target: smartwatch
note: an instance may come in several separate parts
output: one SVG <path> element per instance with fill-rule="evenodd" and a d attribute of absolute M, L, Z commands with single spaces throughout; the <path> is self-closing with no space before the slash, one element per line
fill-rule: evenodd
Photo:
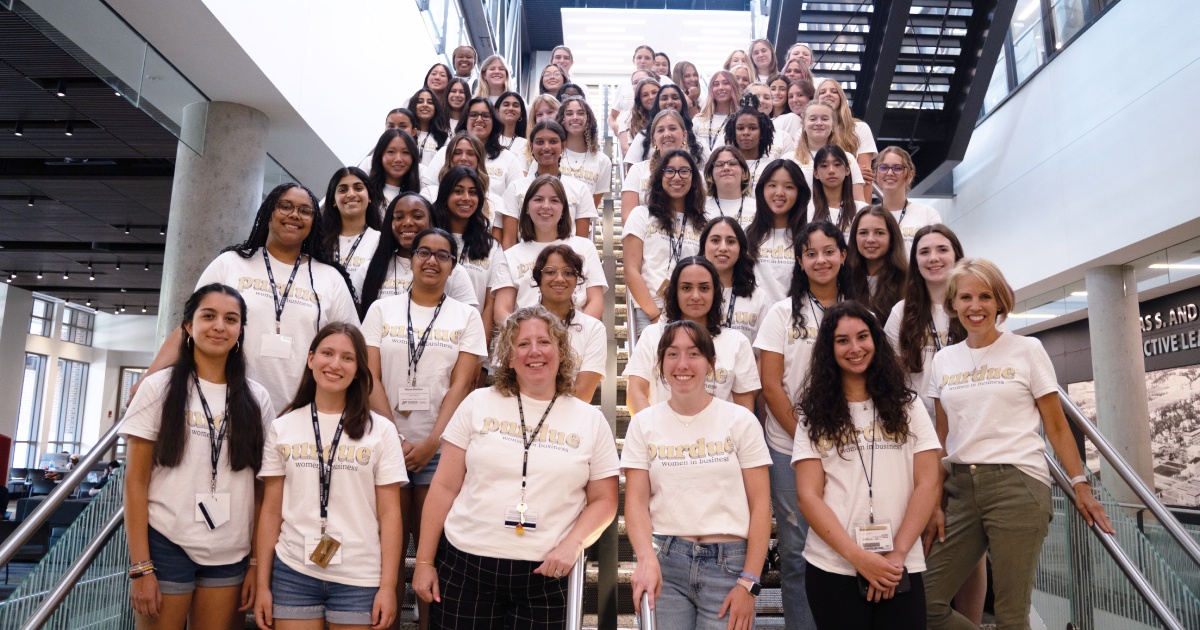
<path fill-rule="evenodd" d="M 760 583 L 751 580 L 743 577 L 738 579 L 737 583 L 741 585 L 753 596 L 758 598 L 762 588 Z"/>

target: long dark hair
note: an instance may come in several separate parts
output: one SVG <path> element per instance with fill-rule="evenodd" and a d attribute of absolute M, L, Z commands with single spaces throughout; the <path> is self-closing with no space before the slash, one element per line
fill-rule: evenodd
<path fill-rule="evenodd" d="M 804 250 L 808 249 L 810 236 L 818 231 L 834 241 L 839 251 L 845 253 L 847 247 L 842 231 L 828 221 L 815 221 L 806 225 L 793 240 L 794 255 L 797 260 L 793 265 L 792 278 L 788 293 L 792 307 L 792 325 L 799 331 L 807 331 L 803 306 L 803 301 L 810 290 L 810 282 L 799 261 Z M 855 295 L 850 280 L 850 271 L 848 265 L 843 262 L 836 276 L 837 289 L 842 300 L 853 299 Z"/>
<path fill-rule="evenodd" d="M 917 252 L 921 239 L 930 234 L 941 234 L 949 241 L 954 254 L 955 263 L 966 255 L 958 238 L 951 229 L 941 224 L 923 226 L 915 234 L 909 257 L 909 266 L 910 272 L 904 286 L 904 304 L 900 326 L 899 341 L 900 359 L 908 372 L 915 373 L 923 372 L 924 366 L 924 348 L 929 339 L 929 331 L 932 320 L 932 307 L 931 296 L 924 278 L 920 275 L 917 263 Z M 948 334 L 948 344 L 958 343 L 966 338 L 966 332 L 958 318 L 951 316 Z"/>
<path fill-rule="evenodd" d="M 713 287 L 713 300 L 706 318 L 706 329 L 714 338 L 722 333 L 721 316 L 723 304 L 723 295 L 719 275 L 712 263 L 702 256 L 691 256 L 681 259 L 672 272 L 664 299 L 664 313 L 667 321 L 675 321 L 684 319 L 677 295 L 679 278 L 683 269 L 694 265 L 703 267 L 710 273 Z"/>
<path fill-rule="evenodd" d="M 531 271 L 533 286 L 540 289 L 542 280 L 542 269 L 546 266 L 550 255 L 557 254 L 561 257 L 566 265 L 572 267 L 576 272 L 577 286 L 586 283 L 587 279 L 583 272 L 584 259 L 568 245 L 563 243 L 549 245 L 540 251 Z M 576 311 L 572 303 L 563 322 L 568 328 L 572 326 Z"/>
<path fill-rule="evenodd" d="M 369 367 L 365 339 L 356 325 L 342 322 L 333 322 L 323 326 L 311 343 L 308 352 L 309 356 L 313 355 L 323 340 L 335 334 L 344 334 L 351 340 L 356 356 L 356 371 L 353 380 L 345 391 L 345 405 L 343 413 L 343 432 L 352 439 L 359 440 L 371 425 L 370 401 L 369 397 L 373 387 L 373 380 Z M 311 368 L 306 366 L 295 395 L 281 415 L 314 404 L 316 385 Z"/>
<path fill-rule="evenodd" d="M 429 201 L 416 192 L 404 191 L 395 197 L 388 206 L 384 215 L 384 224 L 380 232 L 380 241 L 367 268 L 359 305 L 360 317 L 364 317 L 369 308 L 378 298 L 392 260 L 401 253 L 401 246 L 395 236 L 393 227 L 395 208 L 400 200 L 415 199 L 422 204 L 432 225 L 434 214 L 432 206 Z"/>
<path fill-rule="evenodd" d="M 728 117 L 724 126 L 725 144 L 737 147 L 736 128 L 738 119 L 743 115 L 755 117 L 758 123 L 760 135 L 756 159 L 760 159 L 766 155 L 774 140 L 774 126 L 769 117 L 758 109 L 759 100 L 756 95 L 748 93 L 742 96 L 741 106 L 734 114 Z"/>
<path fill-rule="evenodd" d="M 394 139 L 401 138 L 410 154 L 411 160 L 411 165 L 409 169 L 401 178 L 399 187 L 401 192 L 408 191 L 419 192 L 421 187 L 419 174 L 420 156 L 420 150 L 415 140 L 408 132 L 393 128 L 384 131 L 377 142 L 371 158 L 369 179 L 376 190 L 383 191 L 386 184 L 386 176 L 382 163 L 382 157 L 388 146 Z M 413 122 L 416 123 L 415 115 L 412 115 Z"/>
<path fill-rule="evenodd" d="M 731 289 L 732 295 L 739 297 L 750 298 L 758 286 L 754 269 L 757 259 L 751 250 L 747 236 L 736 219 L 726 216 L 712 218 L 701 233 L 699 239 L 701 256 L 706 250 L 706 243 L 713 228 L 717 225 L 723 223 L 729 226 L 738 242 L 739 248 L 739 253 L 733 268 L 733 285 Z"/>
<path fill-rule="evenodd" d="M 455 76 L 451 78 L 450 82 L 448 83 L 446 92 L 445 109 L 447 120 L 447 130 L 452 132 L 455 130 L 449 129 L 449 120 L 457 115 L 465 115 L 467 104 L 471 96 L 471 91 L 469 83 L 463 78 Z M 462 85 L 464 92 L 464 103 L 461 109 L 456 112 L 449 103 L 448 99 L 450 91 L 456 83 Z"/>
<path fill-rule="evenodd" d="M 904 241 L 898 224 L 892 214 L 881 205 L 873 205 L 858 212 L 851 225 L 846 264 L 850 267 L 851 281 L 855 295 L 870 307 L 880 321 L 886 322 L 894 306 L 900 299 L 908 269 Z M 884 221 L 888 234 L 888 251 L 884 257 L 882 266 L 876 275 L 877 279 L 874 292 L 870 290 L 866 261 L 858 250 L 857 241 L 857 232 L 862 219 L 867 216 L 874 216 Z"/>
<path fill-rule="evenodd" d="M 767 165 L 755 185 L 756 205 L 756 213 L 746 231 L 747 237 L 755 249 L 755 254 L 757 258 L 757 249 L 773 230 L 774 213 L 768 205 L 764 191 L 766 184 L 778 170 L 785 170 L 797 188 L 797 199 L 787 214 L 788 223 L 787 230 L 794 241 L 807 224 L 807 207 L 811 194 L 802 170 L 795 162 L 787 159 L 777 159 Z"/>
<path fill-rule="evenodd" d="M 204 298 L 211 294 L 222 294 L 236 298 L 241 316 L 237 345 L 225 358 L 224 372 L 228 396 L 228 404 L 225 409 L 224 420 L 228 427 L 228 460 L 233 471 L 241 471 L 248 467 L 257 473 L 261 466 L 264 435 L 262 412 L 249 386 L 243 349 L 247 312 L 246 302 L 234 288 L 218 283 L 201 286 L 188 299 L 184 306 L 183 325 L 191 323 Z M 181 463 L 190 433 L 188 425 L 190 393 L 196 368 L 191 336 L 185 328 L 163 399 L 160 431 L 153 449 L 153 461 L 156 466 L 173 468 Z"/>
<path fill-rule="evenodd" d="M 817 151 L 813 159 L 813 183 L 812 200 L 814 208 L 813 221 L 823 220 L 832 222 L 832 215 L 824 189 L 824 185 L 820 181 L 817 175 L 817 170 L 819 166 L 826 158 L 831 156 L 844 164 L 847 170 L 847 174 L 842 183 L 841 190 L 840 212 L 837 225 L 840 230 L 847 230 L 857 210 L 853 193 L 853 182 L 850 173 L 850 162 L 845 151 L 835 144 L 828 144 Z"/>
<path fill-rule="evenodd" d="M 470 180 L 476 186 L 477 204 L 463 232 L 463 256 L 469 260 L 488 260 L 492 247 L 497 244 L 491 234 L 489 221 L 484 215 L 483 211 L 487 190 L 475 169 L 463 166 L 456 166 L 449 169 L 439 186 L 437 197 L 433 204 L 433 225 L 449 232 L 451 231 L 451 212 L 448 207 L 449 199 L 455 188 L 462 180 Z"/>
<path fill-rule="evenodd" d="M 514 128 L 514 138 L 519 137 L 523 138 L 527 136 L 528 116 L 526 105 L 522 97 L 516 91 L 507 91 L 498 96 L 494 104 L 498 108 L 501 102 L 508 97 L 512 97 L 516 99 L 519 105 L 520 111 L 520 116 L 516 122 Z M 501 126 L 502 132 L 504 127 L 502 122 Z"/>
<path fill-rule="evenodd" d="M 474 97 L 469 100 L 464 107 L 464 111 L 454 131 L 459 132 L 464 132 L 468 130 L 469 115 L 471 108 L 477 104 L 485 104 L 492 121 L 492 129 L 487 139 L 480 139 L 484 146 L 486 154 L 486 159 L 496 159 L 504 149 L 499 140 L 504 130 L 504 126 L 497 116 L 495 108 L 487 97 Z"/>
<path fill-rule="evenodd" d="M 422 83 L 423 89 L 429 89 L 432 93 L 432 88 L 429 88 L 428 80 L 430 75 L 434 69 L 439 67 L 443 69 L 447 76 L 447 84 L 445 92 L 438 96 L 436 92 L 433 92 L 439 99 L 444 100 L 448 93 L 450 85 L 450 80 L 455 77 L 454 71 L 444 63 L 439 62 L 436 63 L 428 70 Z"/>
<path fill-rule="evenodd" d="M 815 443 L 835 446 L 839 456 L 843 456 L 845 447 L 858 441 L 844 390 L 841 371 L 834 356 L 834 333 L 839 322 L 846 318 L 858 319 L 867 326 L 875 346 L 873 355 L 864 375 L 866 390 L 873 403 L 885 437 L 902 444 L 910 436 L 907 408 L 917 396 L 907 387 L 904 373 L 881 326 L 870 310 L 858 302 L 848 301 L 829 307 L 819 328 L 808 369 L 803 382 L 797 408 L 804 415 L 808 438 Z"/>
<path fill-rule="evenodd" d="M 382 200 L 380 191 L 373 186 L 367 174 L 356 166 L 347 166 L 337 170 L 330 179 L 325 197 L 325 203 L 321 210 L 321 221 L 323 225 L 323 247 L 333 254 L 335 258 L 340 258 L 338 238 L 341 233 L 343 225 L 341 214 L 336 204 L 336 196 L 338 187 L 342 179 L 348 176 L 353 176 L 359 179 L 365 186 L 368 198 L 367 210 L 365 214 L 366 227 L 380 231 L 381 218 L 378 209 Z"/>
<path fill-rule="evenodd" d="M 413 124 L 419 130 L 426 131 L 434 138 L 438 148 L 443 147 L 449 135 L 448 117 L 446 110 L 447 106 L 444 100 L 437 95 L 431 88 L 423 87 L 415 92 L 409 100 L 407 109 L 413 113 Z M 430 129 L 420 129 L 421 122 L 415 113 L 419 97 L 423 93 L 429 93 L 433 99 L 434 113 L 433 117 L 428 124 Z M 450 84 L 448 82 L 447 89 L 448 94 Z"/>
<path fill-rule="evenodd" d="M 584 98 L 575 96 L 563 99 L 560 107 L 555 117 L 555 121 L 565 129 L 565 111 L 568 105 L 573 102 L 580 104 L 583 109 L 586 119 L 583 135 L 587 153 L 596 153 L 599 151 L 598 134 L 598 123 L 594 113 Z"/>
<path fill-rule="evenodd" d="M 693 115 L 689 107 L 686 95 L 678 85 L 672 84 L 666 84 L 661 86 L 654 105 L 649 114 L 648 121 L 653 121 L 662 110 L 660 103 L 664 92 L 673 91 L 677 93 L 681 101 L 681 108 L 679 112 L 684 121 L 684 126 L 688 137 L 687 142 L 690 151 L 693 144 L 699 147 L 698 142 L 695 138 L 691 120 Z M 648 124 L 642 131 L 643 137 L 643 156 L 650 157 L 650 147 L 651 131 Z"/>
<path fill-rule="evenodd" d="M 675 224 L 670 198 L 663 187 L 664 170 L 672 159 L 679 157 L 685 159 L 692 173 L 689 191 L 683 200 L 684 209 L 683 213 L 685 226 L 689 223 L 698 231 L 703 229 L 705 222 L 705 204 L 703 178 L 695 160 L 688 151 L 677 149 L 669 152 L 661 158 L 651 174 L 651 182 L 646 205 L 650 218 L 657 220 L 662 230 L 672 237 L 675 235 Z"/>

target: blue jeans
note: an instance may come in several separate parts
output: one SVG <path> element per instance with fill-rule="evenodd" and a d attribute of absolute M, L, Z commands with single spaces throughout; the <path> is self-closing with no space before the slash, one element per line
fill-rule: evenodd
<path fill-rule="evenodd" d="M 645 311 L 638 307 L 634 306 L 633 311 L 634 320 L 636 323 L 636 330 L 639 337 L 643 331 L 651 325 L 651 323 L 649 318 Z"/>
<path fill-rule="evenodd" d="M 815 630 L 816 626 L 807 598 L 805 580 L 806 559 L 802 556 L 809 527 L 799 510 L 795 471 L 791 464 L 791 454 L 779 452 L 769 447 L 772 463 L 770 470 L 770 479 L 772 506 L 776 522 L 777 544 L 781 561 L 782 595 L 786 630 Z"/>
<path fill-rule="evenodd" d="M 324 619 L 332 623 L 353 625 L 370 624 L 374 600 L 379 587 L 363 587 L 322 580 L 300 573 L 289 566 L 276 556 L 272 568 L 271 591 L 273 602 L 273 616 L 278 619 Z"/>
<path fill-rule="evenodd" d="M 718 620 L 718 614 L 726 597 L 737 584 L 737 580 L 744 567 L 747 542 L 717 543 L 697 543 L 675 537 L 654 535 L 654 542 L 663 582 L 661 595 L 655 600 L 655 617 L 658 630 L 727 630 L 728 618 Z"/>

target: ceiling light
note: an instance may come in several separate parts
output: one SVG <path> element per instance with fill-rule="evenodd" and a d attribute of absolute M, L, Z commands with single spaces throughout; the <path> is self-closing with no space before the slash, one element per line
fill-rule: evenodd
<path fill-rule="evenodd" d="M 144 304 L 141 308 L 141 313 L 146 313 L 147 311 L 146 305 L 145 307 Z"/>
<path fill-rule="evenodd" d="M 114 91 L 115 96 L 120 97 L 124 96 L 123 95 L 120 91 Z"/>
<path fill-rule="evenodd" d="M 64 270 L 62 278 L 65 280 L 69 280 L 69 272 Z"/>
<path fill-rule="evenodd" d="M 147 272 L 151 270 L 149 262 L 146 262 L 143 270 Z"/>
<path fill-rule="evenodd" d="M 32 194 L 30 194 L 27 201 L 27 206 L 32 208 L 35 204 L 35 196 Z"/>
<path fill-rule="evenodd" d="M 126 308 L 123 304 L 121 307 L 120 305 L 120 312 L 125 312 Z"/>
<path fill-rule="evenodd" d="M 124 228 L 124 233 L 125 235 L 129 235 L 131 233 L 131 229 L 129 225 L 127 223 Z"/>
<path fill-rule="evenodd" d="M 92 305 L 92 302 L 89 297 L 84 304 L 89 307 Z"/>
<path fill-rule="evenodd" d="M 115 271 L 120 271 L 121 269 L 121 264 L 119 260 L 118 260 L 115 267 Z"/>
<path fill-rule="evenodd" d="M 160 236 L 165 236 L 166 234 L 166 225 L 162 225 L 161 227 L 160 225 L 160 233 L 159 231 Z"/>
<path fill-rule="evenodd" d="M 10 276 L 10 277 L 6 279 L 6 282 L 10 284 L 11 284 L 12 280 L 12 276 Z"/>
<path fill-rule="evenodd" d="M 17 278 L 17 274 L 15 271 L 10 273 L 9 277 L 10 281 L 11 279 L 15 279 Z"/>
<path fill-rule="evenodd" d="M 95 279 L 95 274 L 93 273 L 89 273 L 89 279 L 90 281 L 94 281 Z"/>
<path fill-rule="evenodd" d="M 41 280 L 43 277 L 43 275 L 40 270 L 36 275 L 36 279 Z"/>
<path fill-rule="evenodd" d="M 1073 291 L 1070 295 L 1074 297 L 1085 297 L 1089 294 L 1085 291 Z"/>
<path fill-rule="evenodd" d="M 1154 269 L 1173 269 L 1196 270 L 1200 269 L 1200 264 L 1169 263 L 1157 263 L 1149 265 L 1149 268 Z"/>
<path fill-rule="evenodd" d="M 13 134 L 18 137 L 23 137 L 23 123 L 17 122 L 13 130 Z"/>
<path fill-rule="evenodd" d="M 73 132 L 74 130 L 72 122 L 67 122 L 64 134 L 69 137 L 73 136 Z"/>
<path fill-rule="evenodd" d="M 56 92 L 57 97 L 66 97 L 66 92 L 65 81 L 61 80 L 57 82 Z"/>

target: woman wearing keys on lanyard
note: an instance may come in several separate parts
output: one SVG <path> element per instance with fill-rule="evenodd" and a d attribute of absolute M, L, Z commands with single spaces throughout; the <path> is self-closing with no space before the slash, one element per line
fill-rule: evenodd
<path fill-rule="evenodd" d="M 144 378 L 126 413 L 122 434 L 128 441 L 127 475 L 125 483 L 126 531 L 131 563 L 130 595 L 139 628 L 183 629 L 190 620 L 192 627 L 226 627 L 234 617 L 240 599 L 243 611 L 254 602 L 256 580 L 252 552 L 255 493 L 254 475 L 262 461 L 263 428 L 275 415 L 267 390 L 246 377 L 243 329 L 247 307 L 239 294 L 228 286 L 214 284 L 201 287 L 187 301 L 174 365 Z"/>
<path fill-rule="evenodd" d="M 847 247 L 841 232 L 829 222 L 809 223 L 797 234 L 792 254 L 793 266 L 792 279 L 787 298 L 778 302 L 769 309 L 760 326 L 754 345 L 759 354 L 763 396 L 767 404 L 765 433 L 773 463 L 771 474 L 771 495 L 778 531 L 778 548 L 780 552 L 785 616 L 791 628 L 812 628 L 812 618 L 804 588 L 805 562 L 802 556 L 809 527 L 797 510 L 795 476 L 789 466 L 798 420 L 793 403 L 801 394 L 818 328 L 826 308 L 852 297 L 848 269 L 845 265 Z"/>
<path fill-rule="evenodd" d="M 616 516 L 618 463 L 613 435 L 606 421 L 597 409 L 573 396 L 576 361 L 563 322 L 539 305 L 516 310 L 506 321 L 495 342 L 497 369 L 494 387 L 473 391 L 460 405 L 445 432 L 443 458 L 426 503 L 412 589 L 423 600 L 437 602 L 431 609 L 431 626 L 438 628 L 485 627 L 562 628 L 566 617 L 566 577 L 580 554 Z"/>
<path fill-rule="evenodd" d="M 924 555 L 919 539 L 937 498 L 940 443 L 923 405 L 906 385 L 904 375 L 872 311 L 853 300 L 830 307 L 819 327 L 810 370 L 797 406 L 802 414 L 792 456 L 801 509 L 813 532 L 805 545 L 807 595 L 819 630 L 845 628 L 916 629 L 925 627 L 924 589 L 921 574 L 925 569 Z"/>
<path fill-rule="evenodd" d="M 753 627 L 756 597 L 770 536 L 769 458 L 759 423 L 751 411 L 715 397 L 708 393 L 704 381 L 716 368 L 716 349 L 705 327 L 687 320 L 668 323 L 655 347 L 662 378 L 670 392 L 669 398 L 635 414 L 629 426 L 621 463 L 626 473 L 625 515 L 629 538 L 638 561 L 631 581 L 635 603 L 648 591 L 658 627 L 670 630 L 748 630 Z"/>
<path fill-rule="evenodd" d="M 280 410 L 289 402 L 304 370 L 304 351 L 323 324 L 334 322 L 358 323 L 349 280 L 344 271 L 321 245 L 324 231 L 315 194 L 299 184 L 285 183 L 273 188 L 260 207 L 249 235 L 243 243 L 227 248 L 202 273 L 196 287 L 218 282 L 236 288 L 246 301 L 248 310 L 244 347 L 248 376 L 263 385 L 271 395 L 273 407 Z M 152 373 L 174 362 L 183 330 L 177 328 L 163 345 L 147 373 Z"/>
<path fill-rule="evenodd" d="M 410 292 L 376 301 L 364 319 L 363 329 L 367 344 L 370 369 L 376 384 L 372 394 L 372 409 L 394 421 L 401 435 L 405 461 L 412 483 L 401 490 L 401 509 L 418 544 L 422 509 L 440 458 L 438 454 L 442 434 L 451 416 L 474 385 L 481 359 L 487 355 L 484 326 L 477 310 L 446 295 L 447 280 L 457 263 L 459 249 L 453 237 L 445 231 L 435 228 L 422 231 L 413 238 L 411 258 L 414 275 Z M 428 619 L 427 610 L 422 606 L 420 619 Z M 402 547 L 408 548 L 405 535 L 401 540 Z M 398 597 L 404 597 L 401 583 Z"/>
<path fill-rule="evenodd" d="M 371 187 L 367 173 L 353 166 L 338 169 L 331 178 L 325 198 L 325 205 L 322 210 L 326 250 L 335 253 L 338 261 L 346 270 L 351 279 L 356 297 L 361 293 L 368 265 L 380 239 L 380 214 L 378 210 L 383 202 L 379 192 Z"/>
<path fill-rule="evenodd" d="M 366 364 L 366 347 L 360 330 L 348 323 L 326 324 L 310 346 L 305 373 L 286 412 L 269 426 L 263 451 L 263 466 L 259 473 L 265 485 L 256 557 L 264 569 L 259 575 L 255 616 L 260 628 L 280 630 L 316 630 L 328 623 L 332 629 L 387 629 L 397 616 L 396 591 L 402 559 L 401 523 L 398 488 L 407 483 L 395 430 L 386 417 L 370 413 L 371 377 Z"/>

